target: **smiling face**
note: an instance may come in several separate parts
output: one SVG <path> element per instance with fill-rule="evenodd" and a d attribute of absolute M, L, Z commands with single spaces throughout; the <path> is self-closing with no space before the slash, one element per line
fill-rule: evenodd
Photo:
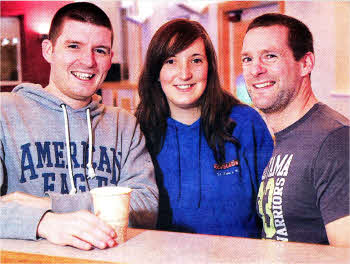
<path fill-rule="evenodd" d="M 51 64 L 50 81 L 47 90 L 62 100 L 73 108 L 78 108 L 86 106 L 90 102 L 91 97 L 102 84 L 106 76 L 111 65 L 111 60 L 112 56 L 111 47 L 112 33 L 108 28 L 78 21 L 67 19 L 62 27 L 62 31 L 56 41 L 54 47 L 49 40 L 45 40 L 43 44 L 43 54 L 46 60 Z"/>
<path fill-rule="evenodd" d="M 206 88 L 208 71 L 208 63 L 204 43 L 202 39 L 198 37 L 189 47 L 173 56 L 166 59 L 161 69 L 159 78 L 163 91 L 165 94 L 170 107 L 171 115 L 173 116 L 184 110 L 189 110 L 198 109 L 197 102 Z"/>
<path fill-rule="evenodd" d="M 254 28 L 248 31 L 244 39 L 242 51 L 242 57 L 243 73 L 247 86 L 248 91 L 254 105 L 265 113 L 269 113 L 281 111 L 295 98 L 302 81 L 302 60 L 299 62 L 295 60 L 292 51 L 288 45 L 288 28 L 278 25 Z"/>

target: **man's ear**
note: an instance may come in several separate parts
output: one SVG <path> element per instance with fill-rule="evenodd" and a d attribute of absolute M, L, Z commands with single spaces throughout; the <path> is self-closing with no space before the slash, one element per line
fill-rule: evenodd
<path fill-rule="evenodd" d="M 114 53 L 111 49 L 110 54 L 110 63 L 112 66 L 112 61 L 114 54 Z"/>
<path fill-rule="evenodd" d="M 110 51 L 111 55 L 110 58 L 111 56 L 111 61 L 112 61 L 114 54 L 113 50 Z"/>
<path fill-rule="evenodd" d="M 53 46 L 51 41 L 47 39 L 46 39 L 42 41 L 42 54 L 45 59 L 48 63 L 51 63 L 52 61 Z"/>
<path fill-rule="evenodd" d="M 300 63 L 301 61 L 301 72 L 302 76 L 306 76 L 310 74 L 313 69 L 315 62 L 315 57 L 313 53 L 312 52 L 308 52 L 301 58 Z"/>

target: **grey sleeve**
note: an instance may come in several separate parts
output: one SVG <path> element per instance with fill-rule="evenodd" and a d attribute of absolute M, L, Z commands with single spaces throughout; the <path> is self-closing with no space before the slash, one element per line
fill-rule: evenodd
<path fill-rule="evenodd" d="M 349 181 L 349 135 L 350 131 L 349 127 L 343 127 L 335 131 L 328 136 L 323 143 L 315 163 L 315 186 L 317 193 L 317 206 L 320 208 L 324 223 L 327 224 L 345 216 L 349 215 L 349 188 L 350 190 Z"/>
<path fill-rule="evenodd" d="M 37 239 L 37 227 L 40 221 L 43 216 L 48 210 L 47 209 L 33 208 L 29 208 L 18 204 L 14 202 L 3 202 L 0 196 L 0 238 L 28 239 L 35 240 Z M 6 194 L 5 186 L 7 181 L 6 169 L 4 160 L 5 156 L 3 144 L 3 138 L 2 127 L 0 127 L 0 195 L 2 196 Z"/>
<path fill-rule="evenodd" d="M 0 238 L 28 239 L 33 240 L 37 240 L 37 228 L 39 223 L 43 216 L 48 210 L 48 209 L 28 207 L 14 202 L 2 202 L 0 196 Z M 0 184 L 1 196 L 6 194 L 4 187 L 6 184 L 6 169 L 4 159 L 5 154 L 4 153 L 3 142 L 4 141 L 0 140 Z"/>
<path fill-rule="evenodd" d="M 39 223 L 43 216 L 49 209 L 27 207 L 14 202 L 0 202 L 0 238 L 26 239 L 31 240 L 37 240 L 37 228 Z"/>
<path fill-rule="evenodd" d="M 159 198 L 158 188 L 156 184 L 154 166 L 151 157 L 146 148 L 145 142 L 145 138 L 140 129 L 139 125 L 136 125 L 132 133 L 134 134 L 127 136 L 130 138 L 121 144 L 123 144 L 123 149 L 129 149 L 127 153 L 123 152 L 122 165 L 121 163 L 122 168 L 118 185 L 122 186 L 126 186 L 133 189 L 131 196 L 130 207 L 130 217 L 129 226 L 143 228 L 155 228 L 157 222 Z"/>
<path fill-rule="evenodd" d="M 51 200 L 52 211 L 55 213 L 67 213 L 82 210 L 87 210 L 91 212 L 93 212 L 92 196 L 89 192 L 82 193 L 78 193 L 73 195 L 65 194 L 61 194 L 52 192 L 48 192 L 50 193 L 47 193 Z"/>

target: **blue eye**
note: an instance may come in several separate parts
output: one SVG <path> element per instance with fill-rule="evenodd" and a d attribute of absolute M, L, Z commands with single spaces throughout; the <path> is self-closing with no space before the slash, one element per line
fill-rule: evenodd
<path fill-rule="evenodd" d="M 243 57 L 242 58 L 241 60 L 243 61 L 241 62 L 245 64 L 251 62 L 252 60 L 253 59 L 247 56 Z"/>

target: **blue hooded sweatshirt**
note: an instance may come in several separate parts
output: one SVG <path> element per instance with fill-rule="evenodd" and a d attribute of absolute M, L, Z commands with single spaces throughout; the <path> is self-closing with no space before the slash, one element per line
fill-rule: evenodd
<path fill-rule="evenodd" d="M 256 212 L 255 205 L 257 194 L 263 171 L 268 162 L 273 150 L 273 140 L 263 119 L 253 108 L 245 105 L 238 105 L 233 108 L 230 116 L 237 123 L 232 135 L 240 142 L 240 148 L 229 142 L 225 143 L 226 163 L 218 165 L 201 129 L 200 119 L 191 125 L 185 125 L 171 118 L 166 121 L 168 125 L 163 147 L 157 158 L 156 167 L 157 177 L 160 194 L 160 203 L 158 225 L 159 229 L 196 233 L 236 236 L 243 237 L 261 237 L 261 224 Z"/>

